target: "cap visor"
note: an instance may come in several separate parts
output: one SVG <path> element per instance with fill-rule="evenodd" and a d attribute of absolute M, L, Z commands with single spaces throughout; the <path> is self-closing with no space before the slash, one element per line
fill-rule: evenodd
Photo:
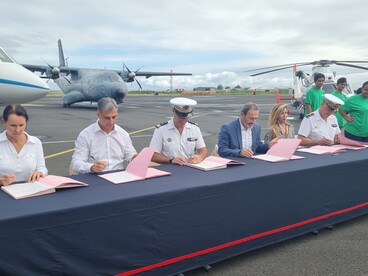
<path fill-rule="evenodd" d="M 177 113 L 177 116 L 183 119 L 190 118 L 192 116 L 192 112 L 188 113 L 180 112 L 175 109 L 174 108 L 176 115 Z"/>

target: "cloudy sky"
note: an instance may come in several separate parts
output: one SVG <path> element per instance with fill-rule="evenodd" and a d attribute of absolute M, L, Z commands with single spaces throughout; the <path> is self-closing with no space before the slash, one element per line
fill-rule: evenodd
<path fill-rule="evenodd" d="M 368 22 L 366 11 L 368 5 L 365 0 L 326 0 L 322 1 L 316 0 L 299 1 L 291 0 L 260 0 L 256 1 L 232 0 L 221 1 L 205 0 L 137 0 L 133 1 L 119 0 L 91 1 L 81 0 L 46 1 L 30 0 L 19 1 L 2 0 L 0 22 L 0 46 L 6 49 L 19 63 L 42 64 L 41 57 L 49 63 L 58 65 L 57 40 L 61 38 L 69 66 L 82 67 L 121 69 L 124 61 L 132 71 L 142 66 L 144 71 L 159 71 L 190 72 L 194 76 L 174 78 L 174 88 L 182 88 L 191 89 L 197 86 L 245 86 L 270 88 L 277 87 L 290 87 L 292 83 L 292 69 L 280 71 L 251 78 L 245 70 L 262 67 L 299 62 L 306 62 L 323 59 L 342 60 L 368 60 L 368 37 L 366 33 Z M 364 81 L 368 80 L 368 72 L 339 66 L 332 66 L 332 70 L 337 72 L 337 76 L 347 76 L 354 89 L 358 88 Z M 157 77 L 147 79 L 139 78 L 144 89 L 165 90 L 170 88 L 170 77 Z M 137 90 L 138 86 L 128 84 L 128 89 Z M 311 67 L 298 68 L 311 73 Z"/>

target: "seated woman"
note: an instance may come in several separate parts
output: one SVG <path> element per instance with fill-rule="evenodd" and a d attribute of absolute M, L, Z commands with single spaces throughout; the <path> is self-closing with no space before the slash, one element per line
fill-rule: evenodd
<path fill-rule="evenodd" d="M 292 125 L 287 121 L 287 119 L 289 112 L 287 108 L 287 104 L 277 104 L 272 107 L 272 108 L 270 112 L 268 124 L 268 128 L 265 133 L 264 142 L 269 142 L 274 139 L 278 137 L 279 138 L 294 138 L 294 129 Z"/>
<path fill-rule="evenodd" d="M 28 119 L 27 111 L 20 105 L 9 105 L 4 109 L 2 122 L 6 130 L 0 134 L 0 185 L 8 185 L 15 181 L 24 181 L 28 182 L 35 181 L 44 176 L 48 173 L 45 163 L 41 141 L 37 138 L 26 133 L 25 130 Z"/>

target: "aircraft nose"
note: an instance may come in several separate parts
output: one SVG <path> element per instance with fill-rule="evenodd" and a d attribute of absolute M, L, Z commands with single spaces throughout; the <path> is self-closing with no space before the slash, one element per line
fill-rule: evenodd
<path fill-rule="evenodd" d="M 116 89 L 115 92 L 116 97 L 120 99 L 123 99 L 125 96 L 125 91 L 122 89 Z"/>

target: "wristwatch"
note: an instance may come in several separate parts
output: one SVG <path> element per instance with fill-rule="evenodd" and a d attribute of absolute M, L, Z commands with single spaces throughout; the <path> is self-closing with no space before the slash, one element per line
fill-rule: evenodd
<path fill-rule="evenodd" d="M 172 164 L 172 162 L 174 159 L 174 157 L 170 157 L 172 158 L 169 158 L 169 163 Z"/>

